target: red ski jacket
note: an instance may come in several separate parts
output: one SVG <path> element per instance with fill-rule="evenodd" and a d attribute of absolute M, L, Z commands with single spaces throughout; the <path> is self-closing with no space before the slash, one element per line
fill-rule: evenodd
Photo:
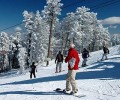
<path fill-rule="evenodd" d="M 71 69 L 69 62 L 68 64 L 68 69 L 71 70 L 78 70 L 78 65 L 80 61 L 80 59 L 78 53 L 74 48 L 70 48 L 68 52 L 68 54 L 66 58 L 65 57 L 65 61 L 66 63 L 70 61 L 69 60 L 73 58 L 75 58 L 76 59 L 74 67 Z"/>

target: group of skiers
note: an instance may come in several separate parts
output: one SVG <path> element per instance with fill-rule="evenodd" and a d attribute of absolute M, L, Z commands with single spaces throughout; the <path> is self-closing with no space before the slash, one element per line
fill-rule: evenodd
<path fill-rule="evenodd" d="M 87 59 L 89 56 L 89 52 L 85 47 L 82 52 L 82 59 L 83 57 L 82 67 L 83 67 L 87 66 L 86 61 L 87 63 Z M 109 55 L 109 50 L 104 44 L 103 47 L 103 53 L 101 61 L 109 59 L 107 57 L 108 53 Z"/>
<path fill-rule="evenodd" d="M 62 64 L 64 59 L 62 53 L 61 55 L 61 51 L 60 50 L 56 57 L 55 61 L 56 65 L 56 73 L 63 71 L 62 70 Z M 83 60 L 82 64 L 82 68 L 83 67 L 87 66 L 86 61 L 87 63 L 87 59 L 90 55 L 89 56 L 89 51 L 85 48 L 83 48 L 82 55 Z M 105 60 L 109 59 L 107 57 L 107 54 L 109 54 L 109 49 L 105 46 L 103 46 L 103 53 L 104 51 L 101 61 L 105 59 Z"/>
<path fill-rule="evenodd" d="M 66 79 L 66 89 L 65 87 L 64 92 L 68 92 L 67 93 L 71 92 L 73 94 L 78 92 L 78 89 L 75 78 L 76 76 L 77 71 L 79 67 L 78 67 L 80 60 L 78 53 L 75 49 L 74 47 L 76 46 L 72 43 L 70 45 L 70 49 L 69 49 L 67 57 L 65 58 L 65 62 L 68 63 L 68 71 Z M 56 65 L 56 73 L 59 72 L 63 71 L 62 70 L 63 56 L 60 51 L 59 52 L 56 57 L 55 61 Z M 89 56 L 89 52 L 85 47 L 82 52 L 82 59 L 83 57 L 82 67 L 83 67 L 87 66 L 86 61 L 87 63 L 87 59 L 90 55 Z M 104 51 L 101 61 L 105 59 L 105 60 L 109 59 L 107 58 L 107 54 L 109 54 L 109 50 L 104 44 L 103 49 L 103 53 Z M 57 60 L 57 64 L 56 62 Z"/>
<path fill-rule="evenodd" d="M 70 44 L 70 48 L 69 48 L 67 57 L 65 59 L 65 63 L 68 63 L 68 71 L 66 79 L 66 89 L 65 87 L 64 92 L 71 92 L 71 94 L 77 93 L 78 92 L 78 88 L 76 83 L 76 79 L 75 79 L 77 71 L 79 68 L 78 66 L 80 61 L 79 55 L 77 51 L 77 49 L 76 51 L 74 47 L 76 46 L 72 43 Z M 59 52 L 56 57 L 55 61 L 56 65 L 56 73 L 61 72 L 62 70 L 62 65 L 64 58 L 63 59 L 63 55 L 59 50 Z M 86 61 L 87 63 L 87 59 L 89 56 L 89 52 L 85 47 L 82 52 L 82 59 L 83 57 L 82 67 L 83 67 L 87 66 Z M 105 46 L 103 46 L 103 51 L 104 53 L 102 57 L 101 61 L 105 59 L 105 60 L 109 59 L 107 57 L 107 54 L 109 54 L 109 49 Z M 31 79 L 33 74 L 35 79 L 36 78 L 35 71 L 36 67 L 34 61 L 30 67 L 31 69 L 30 73 L 30 77 Z"/>

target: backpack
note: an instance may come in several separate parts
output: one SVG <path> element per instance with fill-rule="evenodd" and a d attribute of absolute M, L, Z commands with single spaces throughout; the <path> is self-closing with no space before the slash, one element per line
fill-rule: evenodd
<path fill-rule="evenodd" d="M 62 62 L 63 60 L 63 55 L 62 54 L 58 54 L 57 56 L 57 60 L 58 62 Z"/>

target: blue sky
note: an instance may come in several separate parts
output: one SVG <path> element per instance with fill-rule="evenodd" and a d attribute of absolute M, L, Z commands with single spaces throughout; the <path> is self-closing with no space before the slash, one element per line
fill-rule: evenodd
<path fill-rule="evenodd" d="M 81 6 L 85 6 L 92 9 L 90 10 L 93 12 L 98 13 L 97 17 L 105 27 L 109 27 L 109 32 L 112 33 L 120 33 L 120 15 L 119 11 L 120 7 L 120 0 L 61 0 L 61 1 L 64 5 L 62 11 L 62 15 L 59 17 L 62 18 L 68 12 L 75 12 L 76 8 Z M 45 5 L 46 5 L 46 0 L 0 0 L 0 30 L 2 30 L 9 27 L 17 24 L 22 22 L 23 18 L 22 13 L 25 9 L 26 10 L 30 12 L 35 12 L 37 10 L 43 10 Z M 15 27 L 12 28 L 4 31 L 8 32 L 14 30 Z M 106 5 L 102 5 L 103 3 L 105 4 L 106 2 Z"/>

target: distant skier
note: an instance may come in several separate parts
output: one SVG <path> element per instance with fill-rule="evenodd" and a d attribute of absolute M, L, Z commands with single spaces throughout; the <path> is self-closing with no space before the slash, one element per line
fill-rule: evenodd
<path fill-rule="evenodd" d="M 32 73 L 34 76 L 34 78 L 36 78 L 35 71 L 36 70 L 37 72 L 36 68 L 35 63 L 34 61 L 30 67 L 30 78 L 32 78 Z"/>
<path fill-rule="evenodd" d="M 78 66 L 80 59 L 78 53 L 74 48 L 75 45 L 72 43 L 70 45 L 70 49 L 69 49 L 67 57 L 65 59 L 66 64 L 68 61 L 68 71 L 66 81 L 66 89 L 63 91 L 67 92 L 71 91 L 71 94 L 77 93 L 78 92 L 78 88 L 76 83 L 76 79 L 75 79 L 78 68 Z"/>
<path fill-rule="evenodd" d="M 83 57 L 82 67 L 83 67 L 87 66 L 86 61 L 87 63 L 87 59 L 89 56 L 89 52 L 85 47 L 82 52 L 82 59 Z"/>
<path fill-rule="evenodd" d="M 63 54 L 62 56 L 61 52 L 60 50 L 56 57 L 55 61 L 56 65 L 56 73 L 63 71 L 62 70 L 63 57 Z"/>
<path fill-rule="evenodd" d="M 103 53 L 104 51 L 101 61 L 104 60 L 104 57 L 106 61 L 108 59 L 107 56 L 109 54 L 109 50 L 104 44 L 103 49 Z"/>

